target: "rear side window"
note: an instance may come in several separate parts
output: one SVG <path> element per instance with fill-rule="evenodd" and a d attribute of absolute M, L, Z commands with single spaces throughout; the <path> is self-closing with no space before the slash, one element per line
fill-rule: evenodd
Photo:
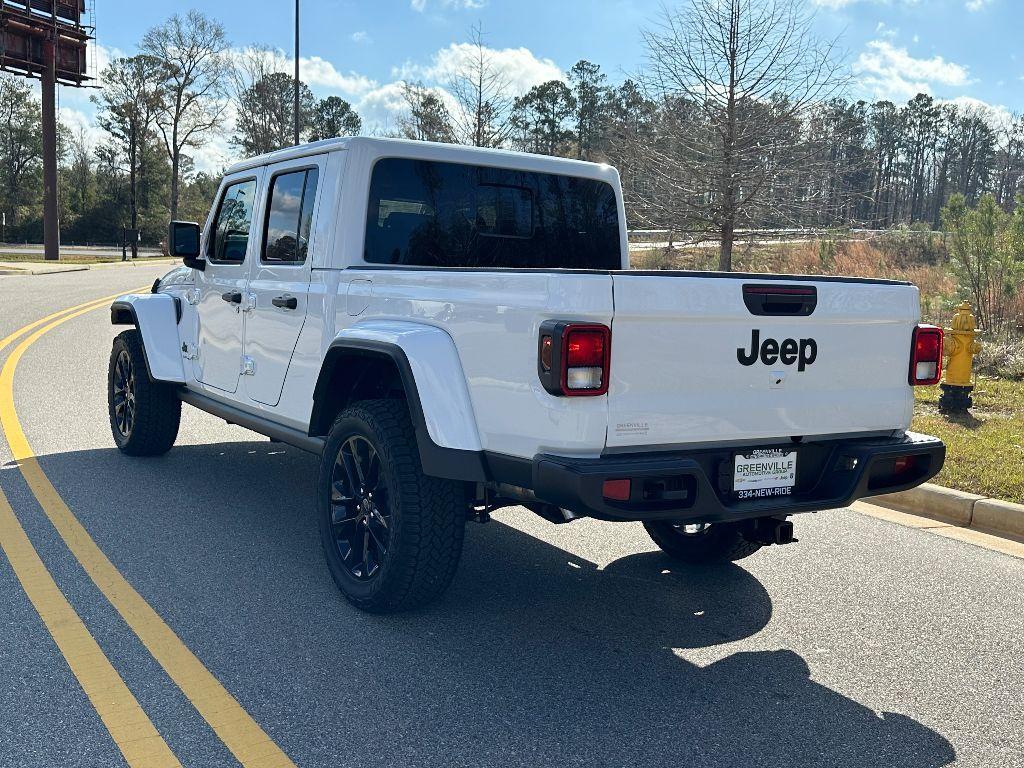
<path fill-rule="evenodd" d="M 621 265 L 618 209 L 614 189 L 605 182 L 575 177 L 460 164 L 396 158 L 377 161 L 371 179 L 364 254 L 368 263 L 434 267 L 619 269 Z"/>
<path fill-rule="evenodd" d="M 251 230 L 253 207 L 256 191 L 256 179 L 251 179 L 231 184 L 226 187 L 213 225 L 213 235 L 210 239 L 208 247 L 208 257 L 214 262 L 239 264 L 244 262 Z"/>
<path fill-rule="evenodd" d="M 315 168 L 276 175 L 271 182 L 270 201 L 267 214 L 262 261 L 266 263 L 281 263 L 300 264 L 304 263 L 308 252 L 309 238 L 319 172 Z"/>

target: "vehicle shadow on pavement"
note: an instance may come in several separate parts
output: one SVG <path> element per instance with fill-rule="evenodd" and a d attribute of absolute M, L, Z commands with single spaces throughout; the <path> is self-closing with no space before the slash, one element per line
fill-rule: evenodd
<path fill-rule="evenodd" d="M 723 650 L 726 656 L 703 667 L 685 660 L 677 649 L 713 648 L 748 639 L 769 624 L 772 600 L 760 582 L 739 565 L 689 569 L 654 551 L 628 555 L 603 568 L 499 521 L 468 528 L 463 559 L 453 587 L 439 603 L 413 613 L 387 617 L 369 616 L 352 609 L 338 594 L 322 561 L 312 505 L 316 459 L 265 441 L 181 446 L 159 460 L 130 460 L 112 449 L 43 456 L 40 463 L 89 532 L 130 581 L 298 764 L 569 766 L 827 766 L 838 768 L 943 766 L 955 760 L 953 748 L 940 734 L 904 714 L 876 712 L 812 680 L 808 663 L 793 650 Z"/>

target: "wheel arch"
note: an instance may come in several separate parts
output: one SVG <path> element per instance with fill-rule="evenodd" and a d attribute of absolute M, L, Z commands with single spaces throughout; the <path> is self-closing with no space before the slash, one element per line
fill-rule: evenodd
<path fill-rule="evenodd" d="M 130 294 L 119 297 L 111 304 L 110 311 L 111 324 L 117 326 L 135 326 L 140 332 L 148 376 L 153 380 L 180 383 L 185 383 L 184 369 L 180 352 L 180 339 L 177 328 L 181 313 L 179 300 L 167 294 L 150 294 L 144 295 Z"/>
<path fill-rule="evenodd" d="M 426 474 L 444 478 L 479 482 L 487 479 L 487 473 L 462 368 L 450 335 L 439 329 L 412 323 L 367 324 L 342 331 L 328 347 L 314 391 L 309 436 L 325 436 L 337 414 L 352 401 L 384 397 L 402 397 L 408 405 L 423 469 Z"/>

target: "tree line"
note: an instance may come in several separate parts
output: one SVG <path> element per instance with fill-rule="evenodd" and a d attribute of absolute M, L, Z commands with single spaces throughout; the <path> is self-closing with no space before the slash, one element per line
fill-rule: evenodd
<path fill-rule="evenodd" d="M 175 218 L 203 219 L 220 180 L 214 175 L 195 169 L 194 156 L 232 117 L 236 129 L 229 142 L 240 156 L 262 154 L 293 143 L 293 81 L 283 57 L 271 48 L 252 47 L 239 52 L 232 49 L 222 24 L 198 11 L 183 15 L 176 14 L 144 34 L 137 55 L 116 58 L 99 73 L 97 92 L 91 97 L 104 138 L 94 147 L 86 130 L 58 125 L 59 191 L 62 241 L 76 243 L 118 243 L 125 228 L 139 230 L 143 243 L 156 244 L 165 237 L 167 221 Z M 6 224 L 4 238 L 10 242 L 42 240 L 42 139 L 39 101 L 26 81 L 3 75 L 0 80 L 0 205 Z M 336 96 L 316 100 L 306 84 L 300 84 L 300 136 L 306 141 L 360 133 L 362 122 L 349 103 Z"/>
<path fill-rule="evenodd" d="M 902 104 L 848 99 L 850 76 L 834 41 L 816 38 L 805 0 L 688 0 L 665 10 L 642 33 L 646 61 L 637 74 L 614 84 L 598 64 L 581 59 L 561 78 L 518 93 L 477 26 L 470 31 L 468 54 L 444 84 L 402 83 L 405 113 L 383 133 L 412 139 L 505 148 L 613 164 L 621 173 L 630 227 L 669 230 L 669 241 L 715 239 L 721 242 L 720 267 L 730 269 L 732 245 L 747 229 L 800 227 L 941 228 L 943 207 L 957 194 L 971 207 L 988 194 L 1003 211 L 1013 211 L 1024 174 L 1024 119 L 1006 118 L 984 107 L 943 102 L 923 93 Z M 94 100 L 104 140 L 92 148 L 84 132 L 60 129 L 62 238 L 67 242 L 117 242 L 123 227 L 140 228 L 144 242 L 158 243 L 169 218 L 203 219 L 218 179 L 195 169 L 193 156 L 231 116 L 235 131 L 229 142 L 241 157 L 291 145 L 293 133 L 293 81 L 283 55 L 268 48 L 232 49 L 222 24 L 198 11 L 172 17 L 143 36 L 137 55 L 116 59 L 102 71 Z M 25 83 L 0 78 L 0 209 L 7 214 L 7 240 L 38 240 L 41 233 L 39 104 Z M 304 83 L 300 89 L 300 133 L 305 141 L 361 133 L 363 122 L 349 103 L 336 96 L 318 100 Z"/>

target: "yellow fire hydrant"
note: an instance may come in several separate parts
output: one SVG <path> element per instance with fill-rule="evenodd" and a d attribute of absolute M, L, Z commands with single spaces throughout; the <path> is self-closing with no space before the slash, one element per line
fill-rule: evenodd
<path fill-rule="evenodd" d="M 981 345 L 977 338 L 976 320 L 969 302 L 964 301 L 956 310 L 951 329 L 945 329 L 945 355 L 948 359 L 944 374 L 944 381 L 939 385 L 942 391 L 939 400 L 939 410 L 952 413 L 965 413 L 974 404 L 971 396 L 973 389 L 973 357 L 981 351 Z"/>

